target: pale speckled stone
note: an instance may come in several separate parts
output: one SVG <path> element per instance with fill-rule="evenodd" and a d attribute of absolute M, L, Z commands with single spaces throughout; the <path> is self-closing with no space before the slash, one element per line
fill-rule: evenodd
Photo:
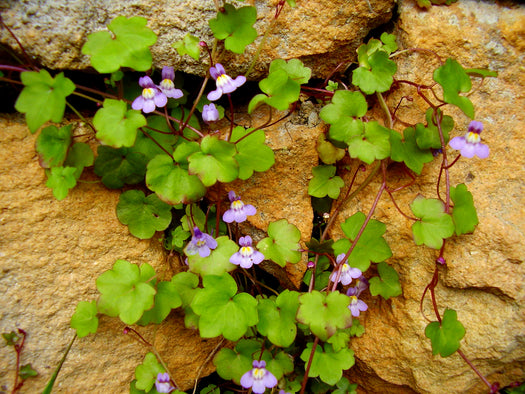
<path fill-rule="evenodd" d="M 117 16 L 141 16 L 148 19 L 148 25 L 159 37 L 157 42 L 152 48 L 155 66 L 160 67 L 168 65 L 189 73 L 203 75 L 209 66 L 205 57 L 202 65 L 188 56 L 180 57 L 171 44 L 182 39 L 188 32 L 211 44 L 213 37 L 208 26 L 208 20 L 215 17 L 214 1 L 210 0 L 187 1 L 183 0 L 160 1 L 142 0 L 108 2 L 93 0 L 49 0 L 45 1 L 23 0 L 6 0 L 0 7 L 4 21 L 12 30 L 30 55 L 39 63 L 53 69 L 84 69 L 90 66 L 88 57 L 79 52 L 90 33 L 102 30 Z M 369 0 L 374 13 L 370 11 L 366 0 L 352 2 L 312 1 L 299 0 L 296 8 L 292 9 L 286 5 L 268 38 L 263 53 L 251 77 L 258 78 L 264 76 L 269 62 L 275 58 L 301 58 L 314 69 L 314 74 L 322 77 L 340 62 L 355 58 L 355 49 L 370 30 L 389 21 L 395 0 Z M 258 15 L 255 27 L 260 35 L 256 42 L 248 47 L 245 54 L 222 58 L 234 75 L 245 72 L 267 27 L 273 19 L 277 0 L 248 2 L 256 6 Z M 0 41 L 18 49 L 14 39 L 4 30 L 0 30 Z M 242 2 L 236 2 L 236 6 L 242 6 Z"/>

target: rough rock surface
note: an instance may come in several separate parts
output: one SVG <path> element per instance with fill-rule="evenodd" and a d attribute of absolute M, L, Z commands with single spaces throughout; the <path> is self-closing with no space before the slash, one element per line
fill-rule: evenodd
<path fill-rule="evenodd" d="M 48 0 L 44 1 L 26 0 L 7 0 L 0 3 L 0 9 L 5 24 L 12 30 L 29 54 L 44 66 L 53 69 L 84 69 L 90 66 L 89 58 L 81 53 L 81 49 L 90 33 L 106 29 L 111 20 L 118 16 L 141 16 L 148 19 L 148 25 L 158 36 L 158 41 L 152 48 L 156 66 L 170 65 L 179 70 L 194 74 L 203 75 L 209 66 L 205 60 L 203 66 L 187 56 L 181 58 L 170 44 L 182 39 L 188 32 L 211 44 L 213 37 L 207 21 L 216 15 L 214 2 L 198 0 L 190 1 L 183 0 L 161 1 L 143 0 L 103 2 L 92 0 Z M 390 19 L 395 0 L 369 0 L 370 8 L 367 1 L 339 2 L 316 0 L 312 1 L 298 1 L 298 6 L 292 10 L 287 4 L 267 40 L 265 48 L 252 77 L 262 76 L 270 61 L 276 58 L 300 58 L 314 68 L 314 74 L 323 77 L 340 62 L 355 58 L 355 50 L 369 31 Z M 274 17 L 277 0 L 258 0 L 253 2 L 257 9 L 258 18 L 255 27 L 261 37 Z M 244 55 L 225 59 L 234 74 L 245 72 L 261 38 L 250 46 Z M 0 33 L 0 41 L 18 50 L 17 44 L 4 28 Z M 244 5 L 237 1 L 237 6 Z"/>
<path fill-rule="evenodd" d="M 470 97 L 476 108 L 477 119 L 485 124 L 484 139 L 492 151 L 488 159 L 461 160 L 451 169 L 453 185 L 464 181 L 474 196 L 480 223 L 474 234 L 460 237 L 446 245 L 447 266 L 440 269 L 440 283 L 436 289 L 438 306 L 454 308 L 467 331 L 461 349 L 490 380 L 505 384 L 525 378 L 524 253 L 524 125 L 523 71 L 525 7 L 501 2 L 463 0 L 449 7 L 433 7 L 428 13 L 415 8 L 414 1 L 401 1 L 396 30 L 401 48 L 431 48 L 444 58 L 452 56 L 466 67 L 487 67 L 499 71 L 499 77 L 487 79 Z M 33 137 L 18 117 L 1 116 L 0 155 L 4 164 L 0 172 L 1 221 L 0 230 L 0 290 L 4 296 L 0 311 L 0 329 L 3 333 L 19 327 L 29 332 L 22 363 L 32 363 L 41 376 L 26 383 L 23 392 L 41 392 L 73 334 L 68 322 L 77 302 L 96 297 L 94 279 L 121 257 L 136 263 L 148 262 L 167 275 L 177 271 L 177 264 L 168 264 L 156 241 L 140 241 L 130 235 L 114 214 L 119 192 L 108 191 L 99 184 L 79 184 L 63 202 L 56 201 L 45 184 L 44 171 L 38 166 Z M 366 299 L 370 307 L 362 319 L 367 334 L 351 342 L 358 362 L 349 375 L 367 393 L 402 393 L 486 393 L 486 388 L 456 353 L 446 359 L 431 354 L 430 342 L 424 335 L 425 322 L 419 311 L 419 299 L 434 270 L 435 251 L 413 244 L 409 221 L 402 218 L 385 195 L 374 218 L 387 223 L 387 238 L 395 256 L 388 261 L 399 272 L 404 295 L 390 300 Z M 270 221 L 286 217 L 306 236 L 311 230 L 312 214 L 306 189 L 316 159 L 313 150 L 314 139 L 322 129 L 314 115 L 304 124 L 279 123 L 268 134 L 268 143 L 276 150 L 277 167 L 238 189 L 244 200 L 260 208 L 257 216 L 250 219 L 250 224 L 263 230 Z M 112 319 L 103 319 L 98 334 L 76 341 L 61 372 L 55 392 L 126 392 L 135 367 L 148 350 L 121 333 L 123 326 Z M 167 352 L 163 353 L 179 384 L 188 388 L 201 364 L 218 342 L 200 340 L 194 331 L 184 329 L 179 316 L 175 316 L 153 333 L 147 330 L 146 337 Z M 398 78 L 431 82 L 431 69 L 437 64 L 432 55 L 400 55 Z M 416 193 L 434 198 L 438 163 L 427 164 L 418 184 L 396 195 L 396 201 L 405 212 Z M 76 25 L 77 42 L 62 53 L 64 64 L 55 68 L 84 68 L 78 54 L 92 19 L 101 26 L 119 12 L 96 19 L 93 15 Z M 9 390 L 15 358 L 11 350 L 3 346 L 0 355 L 0 392 Z M 342 214 L 343 219 L 358 210 L 369 211 L 378 182 L 372 183 Z M 397 115 L 409 123 L 421 122 L 424 104 L 415 98 L 415 106 L 402 104 Z M 27 20 L 10 25 L 31 26 L 34 15 L 62 12 L 60 2 L 49 3 L 28 13 Z M 457 122 L 453 135 L 463 135 L 470 120 L 449 107 Z M 40 30 L 21 34 L 25 46 L 39 47 Z M 3 15 L 7 24 L 12 10 L 30 3 L 9 1 Z M 416 93 L 408 90 L 388 96 L 389 106 L 395 106 L 402 95 Z M 298 1 L 298 10 L 287 10 L 312 16 L 308 3 Z M 319 22 L 305 19 L 308 34 L 317 34 Z M 126 8 L 131 16 L 148 7 L 134 3 Z M 393 181 L 401 184 L 408 180 L 393 166 Z M 299 278 L 302 266 L 297 264 L 290 273 L 295 281 Z M 296 26 L 284 14 L 281 21 L 292 30 Z M 70 9 L 81 12 L 81 3 L 69 2 Z M 49 37 L 45 51 L 58 51 Z M 299 178 L 285 179 L 288 167 Z M 371 2 L 377 12 L 386 2 Z M 431 316 L 430 303 L 424 302 L 426 315 Z M 166 3 L 158 7 L 167 14 L 171 12 Z M 255 126 L 265 119 L 263 115 L 252 120 Z M 319 55 L 333 51 L 320 46 Z M 311 38 L 296 47 L 307 47 Z M 334 29 L 325 36 L 337 37 Z M 328 60 L 327 56 L 319 56 L 319 62 Z M 187 27 L 197 29 L 193 20 Z M 69 28 L 69 19 L 60 23 Z M 168 38 L 166 48 L 176 38 Z M 364 1 L 362 13 L 369 9 Z"/>
<path fill-rule="evenodd" d="M 36 135 L 31 135 L 20 116 L 14 117 L 2 115 L 0 119 L 0 157 L 4 164 L 0 172 L 1 219 L 0 232 L 0 291 L 2 295 L 0 310 L 0 333 L 9 332 L 21 328 L 28 333 L 21 364 L 31 363 L 40 375 L 26 382 L 22 392 L 41 392 L 56 367 L 74 332 L 68 325 L 78 301 L 95 299 L 96 295 L 95 278 L 111 267 L 117 259 L 125 259 L 133 263 L 149 263 L 161 274 L 176 273 L 180 268 L 175 264 L 167 265 L 165 254 L 155 240 L 142 241 L 130 235 L 127 228 L 118 221 L 115 212 L 119 191 L 110 191 L 99 183 L 80 183 L 63 202 L 54 199 L 51 190 L 45 186 L 46 176 L 37 159 L 34 147 Z M 125 392 L 134 375 L 134 370 L 148 350 L 129 336 L 121 334 L 125 326 L 116 319 L 102 318 L 98 333 L 76 341 L 57 381 L 56 392 Z M 149 330 L 145 334 L 147 341 L 164 341 L 166 325 L 170 327 L 170 352 L 159 349 L 168 364 L 173 366 L 176 381 L 185 388 L 192 386 L 197 370 L 216 345 L 217 340 L 202 340 L 196 331 L 185 329 L 181 318 L 172 318 L 159 331 Z M 0 352 L 0 392 L 11 386 L 15 363 L 15 355 L 11 348 L 3 346 Z M 182 355 L 192 355 L 185 358 L 183 369 L 178 358 Z M 209 364 L 204 374 L 210 373 Z"/>
<path fill-rule="evenodd" d="M 421 12 L 409 0 L 401 3 L 397 31 L 401 48 L 425 48 L 435 50 L 442 58 L 455 57 L 465 68 L 484 67 L 498 71 L 498 78 L 488 78 L 470 97 L 476 109 L 476 119 L 483 122 L 485 127 L 482 137 L 492 150 L 488 159 L 461 159 L 451 170 L 451 184 L 465 183 L 473 195 L 480 223 L 473 234 L 455 238 L 447 244 L 445 255 L 448 266 L 440 268 L 440 282 L 435 291 L 441 315 L 446 307 L 455 309 L 467 332 L 460 349 L 491 382 L 498 381 L 504 385 L 525 378 L 525 351 L 525 268 L 524 173 L 525 129 L 523 87 L 523 55 L 525 8 L 521 6 L 508 7 L 488 2 L 464 0 L 449 7 L 434 7 L 428 12 Z M 377 393 L 390 386 L 389 392 L 443 393 L 482 393 L 488 390 L 457 353 L 445 359 L 431 355 L 430 341 L 423 334 L 427 322 L 419 312 L 419 300 L 434 271 L 436 251 L 413 243 L 409 221 L 402 218 L 388 197 L 384 194 L 374 218 L 387 223 L 387 240 L 393 251 L 393 257 L 387 261 L 400 273 L 403 295 L 386 301 L 378 297 L 370 301 L 370 307 L 364 316 L 366 335 L 352 341 L 359 367 L 351 370 L 350 377 L 370 393 Z M 395 195 L 397 203 L 404 212 L 410 213 L 409 204 L 418 193 L 428 198 L 435 198 L 435 182 L 440 167 L 437 161 L 426 166 L 417 184 Z M 401 62 L 397 78 L 431 83 L 432 71 L 436 64 L 433 54 L 409 55 Z M 340 217 L 346 218 L 358 210 L 368 213 L 380 184 L 372 183 Z M 415 99 L 414 105 L 401 106 L 398 118 L 411 123 L 425 121 L 420 111 L 426 107 L 423 101 Z M 452 136 L 464 134 L 470 120 L 458 110 L 447 106 L 444 113 L 453 114 L 457 124 Z M 405 93 L 417 97 L 415 90 L 406 90 L 389 96 L 388 102 L 393 108 Z M 410 179 L 394 168 L 392 179 L 394 185 L 406 184 Z M 426 316 L 434 317 L 428 297 L 423 305 Z"/>

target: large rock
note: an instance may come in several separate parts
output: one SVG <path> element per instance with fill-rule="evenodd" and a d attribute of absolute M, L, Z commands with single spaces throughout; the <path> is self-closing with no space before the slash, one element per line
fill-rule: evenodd
<path fill-rule="evenodd" d="M 445 251 L 447 266 L 440 268 L 440 282 L 436 289 L 437 301 L 441 315 L 445 308 L 454 308 L 466 329 L 466 335 L 461 344 L 462 351 L 489 380 L 505 384 L 524 379 L 525 341 L 525 264 L 524 170 L 525 130 L 523 87 L 523 54 L 525 11 L 523 6 L 506 7 L 488 2 L 463 0 L 449 7 L 433 7 L 428 13 L 417 9 L 412 1 L 401 1 L 397 31 L 401 48 L 426 48 L 437 52 L 442 58 L 455 57 L 465 68 L 484 67 L 498 71 L 498 78 L 488 78 L 481 87 L 475 83 L 473 93 L 469 96 L 476 109 L 476 119 L 483 122 L 485 127 L 482 137 L 492 150 L 488 159 L 461 159 L 451 170 L 451 184 L 465 183 L 473 194 L 480 222 L 473 235 L 457 237 L 448 242 Z M 359 382 L 367 392 L 376 393 L 387 387 L 389 392 L 443 393 L 484 393 L 487 388 L 457 353 L 447 358 L 432 356 L 430 342 L 423 333 L 427 322 L 420 313 L 419 300 L 432 277 L 438 252 L 422 246 L 414 246 L 410 229 L 411 223 L 400 215 L 388 197 L 384 195 L 374 216 L 387 224 L 386 238 L 393 251 L 393 257 L 387 261 L 400 273 L 403 295 L 387 301 L 380 298 L 369 299 L 369 310 L 363 315 L 366 335 L 351 342 L 359 363 L 350 373 L 352 379 Z M 436 198 L 435 184 L 439 170 L 439 159 L 426 167 L 415 185 L 395 194 L 396 202 L 403 211 L 410 214 L 409 205 L 417 193 L 429 198 Z M 396 77 L 425 83 L 432 82 L 432 70 L 437 64 L 434 55 L 425 53 L 405 54 Z M 405 89 L 389 96 L 388 103 L 394 108 L 403 94 L 410 94 L 416 101 L 401 106 L 397 114 L 399 119 L 409 123 L 424 122 L 425 102 L 417 99 L 415 90 Z M 374 181 L 342 214 L 341 220 L 359 210 L 368 213 L 380 184 Z M 453 115 L 457 124 L 451 135 L 463 135 L 470 120 L 459 111 L 448 105 L 443 111 Z M 411 179 L 394 167 L 391 172 L 393 185 L 405 184 Z M 434 318 L 428 297 L 423 305 L 426 316 Z M 396 128 L 402 130 L 404 126 L 397 123 Z"/>
<path fill-rule="evenodd" d="M 208 26 L 208 20 L 214 18 L 216 13 L 213 1 L 193 0 L 158 1 L 150 0 L 116 1 L 54 0 L 39 1 L 32 0 L 8 0 L 1 6 L 3 21 L 17 37 L 30 56 L 38 63 L 52 69 L 84 69 L 90 66 L 89 58 L 81 53 L 81 48 L 90 33 L 106 29 L 107 24 L 117 16 L 141 16 L 148 19 L 148 25 L 158 36 L 158 41 L 152 48 L 156 66 L 168 65 L 189 73 L 203 75 L 209 66 L 204 55 L 202 64 L 195 61 L 188 56 L 180 57 L 170 44 L 182 39 L 188 32 L 211 44 L 213 37 Z M 372 0 L 355 2 L 315 1 L 298 1 L 298 6 L 292 10 L 287 4 L 268 37 L 264 50 L 252 77 L 256 78 L 263 76 L 270 61 L 276 58 L 303 58 L 308 66 L 313 66 L 315 75 L 323 77 L 340 62 L 355 58 L 355 49 L 371 29 L 389 21 L 395 0 Z M 233 74 L 245 73 L 262 36 L 274 17 L 277 1 L 256 0 L 255 4 L 258 16 L 255 26 L 260 36 L 244 55 L 224 58 Z M 19 51 L 17 44 L 5 29 L 0 29 L 0 41 Z M 237 2 L 236 6 L 243 6 L 242 2 Z"/>
<path fill-rule="evenodd" d="M 9 332 L 21 328 L 28 333 L 21 364 L 30 363 L 39 372 L 38 377 L 27 380 L 23 392 L 41 392 L 54 371 L 74 333 L 68 324 L 78 301 L 96 299 L 95 279 L 111 267 L 117 259 L 125 259 L 133 263 L 150 263 L 163 278 L 181 270 L 180 264 L 168 262 L 166 254 L 157 240 L 140 240 L 130 235 L 127 228 L 117 220 L 115 209 L 120 191 L 109 191 L 100 183 L 80 183 L 64 201 L 57 201 L 45 185 L 46 177 L 44 171 L 39 165 L 34 146 L 37 135 L 31 135 L 22 118 L 2 115 L 0 119 L 0 157 L 3 164 L 0 170 L 1 223 L 0 230 L 0 291 L 3 295 L 0 310 L 0 333 Z M 129 335 L 123 335 L 124 324 L 117 319 L 103 318 L 97 334 L 76 340 L 57 380 L 56 392 L 125 392 L 134 376 L 134 370 L 149 350 L 138 343 Z M 196 331 L 185 329 L 181 317 L 172 317 L 158 329 L 139 329 L 148 341 L 161 344 L 169 342 L 169 347 L 159 347 L 159 351 L 173 371 L 175 380 L 184 388 L 191 387 L 200 366 L 217 344 L 218 340 L 202 340 Z M 15 365 L 15 353 L 6 347 L 0 354 L 0 380 L 11 388 Z M 209 363 L 202 373 L 207 376 L 212 369 Z"/>

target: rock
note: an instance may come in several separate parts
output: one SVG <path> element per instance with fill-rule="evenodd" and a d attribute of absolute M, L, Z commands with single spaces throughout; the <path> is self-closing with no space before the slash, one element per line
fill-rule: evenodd
<path fill-rule="evenodd" d="M 466 68 L 490 68 L 499 72 L 498 78 L 488 78 L 481 87 L 474 83 L 474 92 L 469 96 L 476 109 L 476 119 L 483 122 L 485 127 L 482 137 L 492 150 L 488 159 L 461 159 L 451 170 L 451 184 L 465 183 L 473 195 L 480 223 L 473 234 L 454 238 L 447 245 L 445 251 L 447 266 L 440 268 L 440 282 L 436 289 L 437 301 L 441 315 L 446 307 L 455 309 L 467 332 L 460 349 L 491 382 L 498 381 L 503 385 L 524 379 L 525 350 L 523 346 L 525 321 L 524 260 L 525 256 L 524 193 L 523 181 L 525 164 L 523 78 L 523 44 L 525 13 L 524 7 L 465 0 L 447 7 L 433 7 L 427 12 L 417 9 L 413 1 L 400 2 L 397 32 L 401 48 L 427 48 L 436 52 L 444 59 L 454 57 Z M 393 384 L 402 392 L 434 393 L 451 392 L 484 393 L 487 388 L 457 353 L 447 358 L 432 356 L 430 342 L 423 333 L 427 322 L 419 312 L 419 301 L 433 273 L 438 252 L 413 243 L 409 221 L 400 215 L 388 197 L 384 195 L 373 218 L 388 224 L 386 238 L 393 251 L 393 257 L 387 261 L 399 272 L 404 295 L 386 301 L 379 297 L 366 300 L 370 307 L 361 320 L 367 329 L 365 335 L 352 341 L 359 367 L 350 371 L 350 379 L 359 383 L 365 392 L 376 393 L 381 381 L 388 387 Z M 426 166 L 416 184 L 395 194 L 396 202 L 403 212 L 410 214 L 409 205 L 416 194 L 435 199 L 435 184 L 440 164 L 436 161 Z M 403 55 L 396 78 L 430 83 L 436 62 L 433 54 Z M 390 94 L 387 101 L 392 109 L 403 95 L 410 94 L 416 100 L 408 105 L 402 104 L 397 114 L 399 119 L 409 123 L 424 122 L 424 103 L 412 88 Z M 341 221 L 358 210 L 368 213 L 380 184 L 376 180 L 341 214 Z M 456 122 L 452 136 L 465 134 L 470 119 L 449 105 L 444 108 L 445 113 L 452 114 Z M 408 183 L 410 179 L 395 164 L 392 168 L 392 187 Z M 428 296 L 424 303 L 425 315 L 435 321 Z M 398 124 L 395 128 L 402 130 L 405 126 Z"/>
<path fill-rule="evenodd" d="M 39 166 L 34 147 L 36 136 L 30 134 L 21 116 L 1 115 L 0 120 L 0 157 L 4 164 L 0 170 L 0 190 L 2 215 L 0 230 L 0 290 L 4 296 L 0 313 L 0 332 L 10 332 L 20 327 L 28 333 L 21 364 L 30 363 L 39 372 L 38 377 L 27 380 L 22 392 L 41 392 L 54 371 L 74 333 L 68 325 L 79 301 L 92 301 L 97 295 L 95 280 L 100 274 L 111 268 L 117 259 L 125 259 L 133 263 L 149 263 L 163 276 L 173 275 L 180 270 L 180 264 L 167 264 L 165 253 L 157 240 L 140 240 L 130 235 L 127 228 L 118 221 L 115 211 L 120 191 L 109 191 L 100 183 L 79 183 L 65 200 L 57 201 L 45 185 L 46 177 L 43 169 Z M 57 380 L 56 392 L 126 392 L 133 377 L 135 368 L 149 350 L 121 332 L 125 326 L 119 320 L 103 317 L 97 334 L 76 340 Z M 162 344 L 170 342 L 170 350 L 159 347 L 159 351 L 173 371 L 175 380 L 185 389 L 192 387 L 199 368 L 219 340 L 201 340 L 197 331 L 185 329 L 181 317 L 173 316 L 156 330 L 142 330 L 147 340 Z M 6 347 L 0 354 L 0 381 L 11 388 L 15 365 L 15 353 Z M 203 371 L 204 376 L 210 373 L 210 364 Z M 181 354 L 185 358 L 181 365 Z"/>
<path fill-rule="evenodd" d="M 2 9 L 3 21 L 17 37 L 29 55 L 38 63 L 52 69 L 85 69 L 90 66 L 89 58 L 81 53 L 81 49 L 90 33 L 106 29 L 111 20 L 120 15 L 128 17 L 141 16 L 148 19 L 148 25 L 159 37 L 152 49 L 155 67 L 160 68 L 165 65 L 173 66 L 178 70 L 203 76 L 209 66 L 205 57 L 202 65 L 188 56 L 180 57 L 171 44 L 182 39 L 188 32 L 211 44 L 214 39 L 208 26 L 208 20 L 214 18 L 216 14 L 213 2 L 176 0 L 168 3 L 148 0 L 100 2 L 78 0 L 14 1 L 10 0 Z M 314 76 L 325 77 L 339 62 L 355 59 L 355 49 L 372 29 L 389 21 L 395 0 L 375 0 L 343 3 L 317 0 L 313 1 L 298 1 L 298 6 L 293 9 L 286 5 L 269 36 L 252 78 L 263 78 L 270 61 L 276 58 L 301 58 L 309 66 L 314 67 Z M 258 16 L 255 27 L 261 37 L 274 17 L 277 0 L 267 1 L 256 0 L 255 4 Z M 261 38 L 257 38 L 244 55 L 230 56 L 222 59 L 232 74 L 240 74 L 246 71 Z M 19 52 L 18 45 L 5 29 L 0 31 L 0 41 Z M 242 6 L 242 2 L 236 2 L 237 7 Z"/>

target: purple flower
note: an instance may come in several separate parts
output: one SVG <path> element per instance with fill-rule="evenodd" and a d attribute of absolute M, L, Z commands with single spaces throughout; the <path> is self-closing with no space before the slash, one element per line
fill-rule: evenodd
<path fill-rule="evenodd" d="M 207 96 L 208 100 L 213 101 L 218 100 L 223 94 L 227 94 L 231 93 L 246 82 L 246 77 L 242 75 L 238 76 L 234 79 L 227 75 L 223 66 L 219 62 L 215 66 L 210 68 L 210 74 L 216 81 L 216 85 L 217 89 L 213 91 L 209 92 Z"/>
<path fill-rule="evenodd" d="M 145 113 L 149 113 L 154 111 L 156 107 L 164 107 L 167 102 L 167 97 L 160 89 L 156 87 L 152 80 L 148 75 L 143 77 L 139 78 L 139 84 L 143 89 L 141 95 L 136 98 L 131 105 L 134 110 L 141 110 Z"/>
<path fill-rule="evenodd" d="M 260 361 L 254 360 L 252 364 L 254 368 L 247 372 L 241 377 L 240 381 L 242 388 L 252 388 L 253 393 L 260 394 L 264 393 L 267 388 L 272 388 L 276 386 L 278 382 L 276 378 L 272 373 L 265 369 L 267 363 L 263 360 Z"/>
<path fill-rule="evenodd" d="M 170 383 L 170 378 L 168 373 L 158 373 L 155 383 L 155 385 L 157 392 L 162 393 L 169 393 L 175 389 Z"/>
<path fill-rule="evenodd" d="M 162 70 L 162 81 L 158 87 L 168 98 L 172 98 L 176 99 L 181 98 L 183 94 L 182 90 L 175 88 L 174 81 L 175 76 L 174 69 L 171 67 L 164 66 Z"/>
<path fill-rule="evenodd" d="M 465 136 L 452 138 L 449 142 L 450 147 L 456 150 L 460 150 L 460 155 L 467 158 L 471 158 L 475 155 L 481 158 L 486 158 L 489 154 L 489 147 L 481 142 L 480 134 L 483 129 L 483 124 L 478 121 L 471 121 L 468 127 L 468 131 Z"/>
<path fill-rule="evenodd" d="M 202 116 L 203 120 L 206 124 L 219 120 L 219 113 L 214 104 L 212 102 L 211 104 L 203 106 Z"/>
<path fill-rule="evenodd" d="M 279 392 L 279 394 L 292 394 L 285 391 L 285 390 L 281 389 Z"/>
<path fill-rule="evenodd" d="M 347 285 L 351 283 L 352 279 L 356 279 L 362 276 L 362 272 L 357 268 L 350 267 L 346 261 L 341 268 L 341 272 L 339 280 L 343 285 Z M 336 261 L 338 264 L 344 259 L 345 255 L 344 253 L 337 256 Z M 331 273 L 330 280 L 335 282 L 337 275 L 337 270 Z"/>
<path fill-rule="evenodd" d="M 350 296 L 350 305 L 347 307 L 350 309 L 352 316 L 357 317 L 359 316 L 361 311 L 365 311 L 369 308 L 368 307 L 364 301 L 358 299 L 358 297 L 354 295 Z"/>
<path fill-rule="evenodd" d="M 211 250 L 215 249 L 217 246 L 217 241 L 213 237 L 208 234 L 201 232 L 198 227 L 194 227 L 194 234 L 190 242 L 185 249 L 185 253 L 188 255 L 194 255 L 198 253 L 201 257 L 207 257 L 211 254 Z"/>
<path fill-rule="evenodd" d="M 369 287 L 369 283 L 367 279 L 363 276 L 357 278 L 355 287 L 349 287 L 346 294 L 349 296 L 354 296 L 359 297 L 361 293 Z"/>
<path fill-rule="evenodd" d="M 223 221 L 227 223 L 237 222 L 238 223 L 244 222 L 247 218 L 247 216 L 251 216 L 256 214 L 256 208 L 252 205 L 245 205 L 242 201 L 240 197 L 235 195 L 235 192 L 231 191 L 227 194 L 231 203 L 230 209 L 226 211 L 223 215 Z"/>
<path fill-rule="evenodd" d="M 243 268 L 251 268 L 253 264 L 258 264 L 264 260 L 264 255 L 252 247 L 252 240 L 250 236 L 240 237 L 239 243 L 241 246 L 240 250 L 233 255 L 229 260 L 232 264 L 239 265 Z"/>

